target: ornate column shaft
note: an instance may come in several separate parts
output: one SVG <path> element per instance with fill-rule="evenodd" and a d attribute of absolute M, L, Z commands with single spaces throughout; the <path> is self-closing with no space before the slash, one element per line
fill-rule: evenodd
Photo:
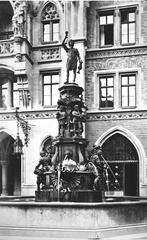
<path fill-rule="evenodd" d="M 8 167 L 8 162 L 4 160 L 2 162 L 1 160 L 2 170 L 2 194 L 0 195 L 4 196 L 8 195 L 7 188 L 7 179 L 8 175 L 7 177 Z"/>
<path fill-rule="evenodd" d="M 115 26 L 114 37 L 115 40 L 114 45 L 116 46 L 120 46 L 120 13 L 118 8 L 115 9 L 114 20 L 114 28 Z"/>

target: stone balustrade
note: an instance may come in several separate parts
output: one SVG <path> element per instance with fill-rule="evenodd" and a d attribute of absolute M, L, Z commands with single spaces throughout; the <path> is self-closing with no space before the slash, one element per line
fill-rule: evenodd
<path fill-rule="evenodd" d="M 14 42 L 11 40 L 4 40 L 6 41 L 3 40 L 1 41 L 0 42 L 0 54 L 12 54 L 14 51 Z"/>

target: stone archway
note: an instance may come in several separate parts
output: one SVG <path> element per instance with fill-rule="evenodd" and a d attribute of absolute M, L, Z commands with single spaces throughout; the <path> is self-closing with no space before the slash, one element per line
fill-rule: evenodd
<path fill-rule="evenodd" d="M 117 133 L 120 134 L 130 141 L 135 148 L 137 152 L 139 161 L 138 166 L 138 178 L 139 184 L 138 195 L 141 195 L 142 193 L 142 182 L 145 181 L 146 168 L 145 167 L 146 155 L 142 144 L 140 141 L 132 132 L 125 128 L 121 126 L 118 125 L 111 128 L 110 128 L 106 131 L 99 137 L 95 143 L 96 146 L 102 146 L 109 138 Z"/>
<path fill-rule="evenodd" d="M 7 133 L 1 130 L 0 135 L 0 177 L 0 193 L 2 196 L 11 195 L 20 195 L 21 191 L 21 156 L 15 156 L 13 153 L 13 147 L 14 139 Z"/>
<path fill-rule="evenodd" d="M 107 161 L 109 168 L 106 169 L 106 177 L 107 177 L 105 186 L 105 190 L 111 192 L 120 193 L 124 195 L 131 196 L 138 196 L 139 192 L 139 157 L 136 149 L 132 143 L 131 141 L 121 134 L 120 133 L 116 133 L 111 136 L 102 144 L 102 148 L 104 157 Z"/>

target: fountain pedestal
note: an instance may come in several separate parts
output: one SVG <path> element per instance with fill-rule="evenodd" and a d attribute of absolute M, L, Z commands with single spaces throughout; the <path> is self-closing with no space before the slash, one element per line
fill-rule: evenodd
<path fill-rule="evenodd" d="M 60 99 L 58 100 L 56 117 L 58 121 L 58 136 L 54 139 L 53 143 L 55 148 L 55 151 L 51 159 L 51 163 L 48 171 L 43 170 L 40 174 L 40 183 L 42 184 L 42 188 L 39 187 L 36 192 L 36 201 L 55 201 L 90 202 L 96 202 L 102 200 L 102 192 L 99 185 L 99 174 L 97 168 L 93 162 L 89 162 L 86 155 L 86 148 L 88 143 L 87 139 L 83 137 L 84 126 L 83 126 L 86 120 L 86 112 L 87 108 L 83 100 L 83 88 L 74 83 L 68 83 L 59 88 L 60 94 Z"/>
<path fill-rule="evenodd" d="M 74 202 L 97 202 L 102 201 L 102 194 L 101 190 L 94 191 L 93 186 L 95 177 L 93 173 L 86 171 L 77 171 L 75 172 L 61 172 L 61 181 L 65 181 L 65 184 L 69 185 L 69 189 L 62 189 L 58 192 L 58 186 L 56 189 L 55 185 L 57 184 L 57 174 L 53 173 L 44 173 L 46 177 L 46 188 L 45 190 L 37 191 L 35 193 L 37 203 L 38 202 L 46 202 L 59 201 L 63 202 L 67 201 Z M 72 187 L 70 186 L 73 185 Z"/>

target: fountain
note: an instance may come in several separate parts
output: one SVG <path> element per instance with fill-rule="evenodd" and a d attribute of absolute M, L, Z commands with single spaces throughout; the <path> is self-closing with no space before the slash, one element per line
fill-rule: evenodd
<path fill-rule="evenodd" d="M 74 83 L 66 83 L 61 87 L 59 88 L 60 94 L 60 98 L 58 102 L 56 117 L 59 125 L 58 136 L 53 140 L 52 145 L 48 151 L 41 153 L 42 158 L 36 167 L 34 173 L 37 174 L 37 182 L 36 201 L 61 201 L 84 202 L 93 202 L 102 201 L 103 172 L 102 153 L 100 148 L 94 146 L 88 156 L 86 149 L 88 142 L 82 135 L 84 127 L 83 126 L 86 120 L 86 112 L 87 108 L 83 100 L 82 91 L 83 93 L 83 88 Z"/>
<path fill-rule="evenodd" d="M 74 40 L 69 41 L 69 49 L 66 45 L 66 42 L 68 35 L 67 31 L 62 45 L 66 52 L 68 52 L 67 67 L 67 76 L 65 84 L 59 88 L 60 98 L 57 103 L 57 110 L 56 117 L 58 121 L 58 135 L 52 142 L 52 146 L 48 147 L 48 149 L 43 149 L 39 163 L 36 167 L 34 172 L 37 176 L 37 190 L 35 194 L 36 201 L 58 201 L 87 202 L 102 201 L 103 173 L 102 154 L 100 148 L 94 147 L 88 156 L 86 148 L 88 143 L 87 139 L 83 137 L 84 124 L 86 121 L 86 115 L 87 107 L 83 100 L 83 88 L 78 85 L 75 81 L 76 77 L 76 70 L 79 74 L 82 67 L 82 62 L 78 50 L 74 48 Z M 69 82 L 69 74 L 72 69 L 73 73 L 73 82 Z M 79 61 L 78 72 L 77 69 L 77 62 Z"/>
<path fill-rule="evenodd" d="M 59 88 L 60 96 L 57 105 L 57 112 L 56 117 L 58 121 L 58 135 L 54 140 L 50 137 L 44 145 L 40 154 L 40 159 L 34 171 L 37 177 L 37 189 L 35 193 L 35 200 L 29 196 L 14 197 L 10 197 L 1 198 L 0 207 L 1 216 L 0 221 L 0 237 L 7 239 L 12 236 L 14 238 L 32 238 L 37 239 L 41 238 L 48 239 L 110 239 L 118 238 L 132 239 L 136 232 L 135 238 L 141 239 L 146 236 L 147 228 L 147 202 L 145 197 L 119 197 L 107 202 L 103 195 L 105 189 L 109 190 L 109 181 L 108 168 L 115 180 L 115 186 L 118 187 L 118 182 L 113 172 L 108 163 L 104 158 L 100 146 L 94 146 L 88 154 L 87 147 L 88 141 L 83 135 L 87 108 L 83 100 L 83 88 L 75 83 L 76 71 L 77 66 L 76 59 L 68 59 L 67 74 L 66 82 Z M 69 70 L 74 70 L 74 78 L 72 83 L 69 83 Z M 78 73 L 82 66 L 82 62 L 76 49 L 74 51 L 79 61 Z M 74 50 L 72 42 L 70 51 Z M 64 46 L 66 51 L 70 50 Z"/>

